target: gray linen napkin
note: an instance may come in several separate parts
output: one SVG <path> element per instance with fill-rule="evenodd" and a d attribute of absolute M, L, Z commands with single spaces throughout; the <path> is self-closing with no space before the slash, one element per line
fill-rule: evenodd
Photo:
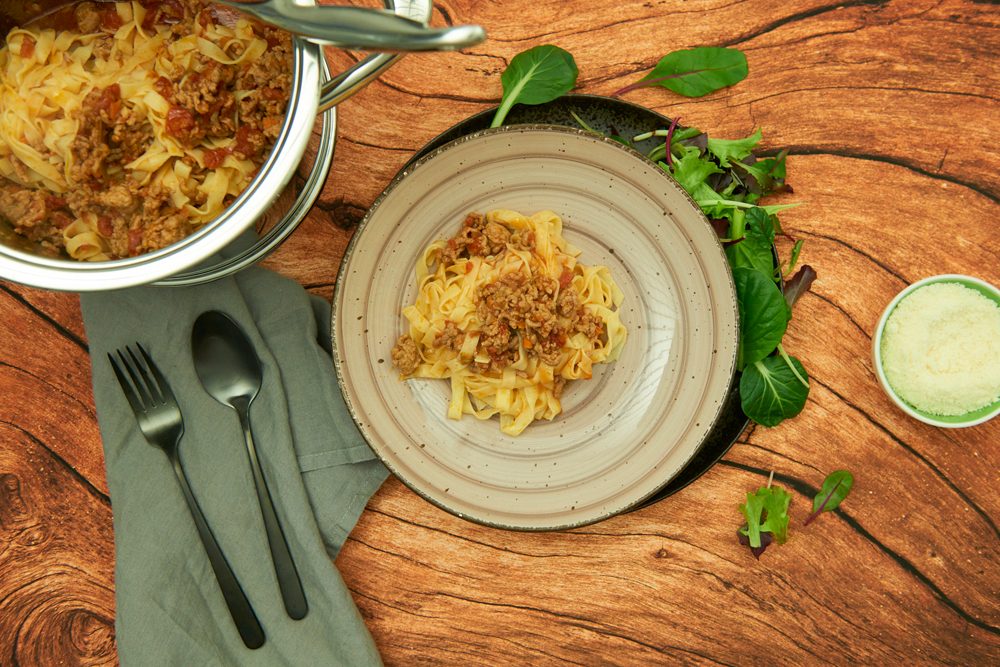
<path fill-rule="evenodd" d="M 116 634 L 120 664 L 204 666 L 364 666 L 382 664 L 374 643 L 333 561 L 370 497 L 388 475 L 364 442 L 349 415 L 339 390 L 330 354 L 330 306 L 324 299 L 307 294 L 300 285 L 267 269 L 251 267 L 230 278 L 195 287 L 143 287 L 81 296 L 82 308 L 91 357 L 95 399 L 105 454 L 115 536 Z M 213 309 L 225 312 L 247 332 L 261 360 L 264 383 L 250 410 L 251 429 L 269 487 L 308 601 L 308 616 L 296 622 L 286 616 L 275 576 L 237 413 L 206 394 L 193 368 L 190 339 L 192 324 L 201 312 Z M 186 425 L 179 452 L 194 494 L 222 550 L 251 603 L 266 634 L 266 644 L 257 650 L 246 649 L 237 633 L 167 457 L 145 441 L 108 362 L 107 353 L 139 341 L 162 370 L 177 397 Z"/>

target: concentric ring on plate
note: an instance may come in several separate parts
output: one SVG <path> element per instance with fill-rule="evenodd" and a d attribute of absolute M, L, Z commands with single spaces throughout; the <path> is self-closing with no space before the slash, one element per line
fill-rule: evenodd
<path fill-rule="evenodd" d="M 693 456 L 719 416 L 735 372 L 738 332 L 735 288 L 721 244 L 698 206 L 661 168 L 630 149 L 600 135 L 558 126 L 515 125 L 474 133 L 440 148 L 398 175 L 370 209 L 352 239 L 338 275 L 333 310 L 334 359 L 346 405 L 373 451 L 399 479 L 427 500 L 460 517 L 495 527 L 523 530 L 557 530 L 593 523 L 631 508 L 668 483 Z M 595 366 L 593 379 L 568 382 L 561 399 L 564 411 L 550 422 L 534 422 L 515 438 L 500 433 L 497 423 L 465 416 L 457 422 L 446 417 L 451 390 L 448 380 L 399 380 L 388 354 L 406 324 L 400 311 L 415 298 L 414 261 L 430 242 L 453 235 L 468 212 L 484 213 L 499 207 L 530 214 L 548 209 L 563 218 L 565 238 L 581 251 L 581 263 L 607 266 L 626 298 L 618 312 L 630 335 L 617 362 Z"/>

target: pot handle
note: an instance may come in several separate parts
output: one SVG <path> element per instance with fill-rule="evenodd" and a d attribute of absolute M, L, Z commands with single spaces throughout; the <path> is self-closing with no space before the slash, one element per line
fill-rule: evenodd
<path fill-rule="evenodd" d="M 401 54 L 379 53 L 370 55 L 347 70 L 336 76 L 322 86 L 318 109 L 318 113 L 324 112 L 338 104 L 365 87 L 404 56 Z M 433 8 L 431 0 L 383 0 L 384 6 L 401 16 L 418 21 L 426 26 L 430 20 Z"/>

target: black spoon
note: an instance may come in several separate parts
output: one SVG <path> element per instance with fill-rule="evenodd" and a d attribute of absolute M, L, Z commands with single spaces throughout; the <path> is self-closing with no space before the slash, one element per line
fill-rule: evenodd
<path fill-rule="evenodd" d="M 308 608 L 303 589 L 284 535 L 276 514 L 254 445 L 249 419 L 249 407 L 261 387 L 262 371 L 258 358 L 249 340 L 237 324 L 226 315 L 218 311 L 207 311 L 197 318 L 192 329 L 192 349 L 195 369 L 206 391 L 221 403 L 231 406 L 237 413 L 243 430 L 257 494 L 280 590 L 287 613 L 292 619 L 299 620 L 306 615 Z"/>

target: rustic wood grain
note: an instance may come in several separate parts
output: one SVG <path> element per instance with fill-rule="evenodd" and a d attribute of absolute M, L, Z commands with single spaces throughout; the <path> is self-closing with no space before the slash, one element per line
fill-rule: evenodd
<path fill-rule="evenodd" d="M 1000 656 L 1000 421 L 958 431 L 930 428 L 896 410 L 876 385 L 870 357 L 871 334 L 886 303 L 905 285 L 932 274 L 967 273 L 1000 285 L 1000 157 L 994 146 L 1000 134 L 1000 6 L 967 0 L 823 1 L 650 0 L 646 2 L 442 0 L 436 3 L 433 25 L 479 23 L 489 30 L 488 42 L 462 52 L 410 55 L 340 108 L 336 158 L 319 203 L 289 240 L 264 263 L 329 299 L 354 225 L 403 164 L 438 132 L 500 101 L 500 74 L 516 52 L 550 42 L 572 51 L 580 70 L 577 92 L 607 95 L 639 79 L 669 50 L 707 45 L 740 47 L 747 55 L 751 75 L 736 86 L 693 101 L 653 87 L 631 91 L 624 98 L 730 139 L 763 129 L 765 154 L 789 148 L 788 175 L 795 190 L 778 201 L 807 204 L 781 214 L 786 232 L 805 241 L 802 257 L 820 276 L 798 304 L 784 344 L 809 370 L 813 387 L 804 413 L 774 429 L 751 427 L 723 460 L 693 485 L 654 506 L 571 532 L 542 534 L 509 533 L 464 522 L 424 502 L 392 478 L 375 495 L 336 561 L 387 665 L 994 665 Z M 0 665 L 117 665 L 114 649 L 113 535 L 79 298 L 0 282 L 0 438 Z M 790 542 L 768 550 L 759 563 L 736 544 L 737 504 L 773 472 L 775 482 L 793 493 Z M 839 509 L 802 527 L 823 477 L 839 468 L 855 473 L 855 489 Z M 348 68 L 360 55 L 329 49 L 333 70 Z"/>

